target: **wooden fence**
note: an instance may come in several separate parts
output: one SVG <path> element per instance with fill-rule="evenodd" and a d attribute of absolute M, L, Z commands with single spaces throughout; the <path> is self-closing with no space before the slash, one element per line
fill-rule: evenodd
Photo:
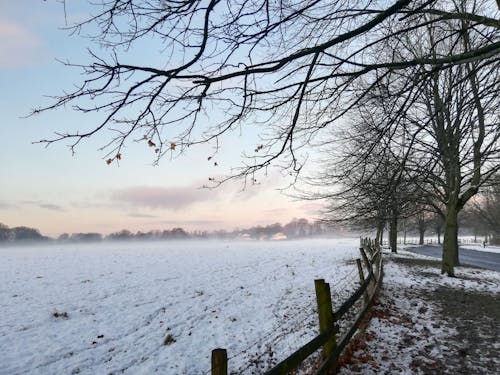
<path fill-rule="evenodd" d="M 320 333 L 310 341 L 274 367 L 265 373 L 265 375 L 282 375 L 287 374 L 296 369 L 309 357 L 318 350 L 322 348 L 322 361 L 315 375 L 328 374 L 335 372 L 336 363 L 342 352 L 358 329 L 360 324 L 373 301 L 374 296 L 381 283 L 383 275 L 382 253 L 379 245 L 368 239 L 362 239 L 360 246 L 361 259 L 356 260 L 360 281 L 360 286 L 335 312 L 333 309 L 329 284 L 322 279 L 314 280 L 318 308 L 319 328 Z M 212 353 L 212 362 L 211 375 L 228 375 L 228 368 L 227 351 L 223 349 L 214 349 Z M 352 325 L 338 338 L 339 328 L 338 323 L 360 298 L 363 298 L 363 304 Z M 369 274 L 365 277 L 362 263 L 364 263 Z"/>

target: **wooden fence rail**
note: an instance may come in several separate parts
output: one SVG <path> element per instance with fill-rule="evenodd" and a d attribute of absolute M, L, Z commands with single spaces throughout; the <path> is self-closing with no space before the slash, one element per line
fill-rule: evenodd
<path fill-rule="evenodd" d="M 335 371 L 336 363 L 342 352 L 358 329 L 361 322 L 372 303 L 374 297 L 381 283 L 383 274 L 383 268 L 381 248 L 377 243 L 368 239 L 362 239 L 360 245 L 361 256 L 368 270 L 368 274 L 365 278 L 360 258 L 356 260 L 360 279 L 360 286 L 337 310 L 333 311 L 329 284 L 322 279 L 315 280 L 315 286 L 320 330 L 320 334 L 315 337 L 266 373 L 264 375 L 284 375 L 296 369 L 311 355 L 322 348 L 322 362 L 315 374 L 318 375 L 331 373 Z M 352 326 L 337 340 L 339 329 L 338 322 L 354 305 L 364 295 L 364 302 Z M 224 349 L 215 349 L 212 353 L 212 375 L 228 375 L 227 353 Z"/>

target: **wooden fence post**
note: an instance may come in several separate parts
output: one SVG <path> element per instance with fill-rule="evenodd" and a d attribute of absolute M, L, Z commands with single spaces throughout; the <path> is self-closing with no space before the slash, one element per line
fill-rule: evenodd
<path fill-rule="evenodd" d="M 228 375 L 228 362 L 227 353 L 226 349 L 219 349 L 221 348 L 212 350 L 211 363 L 211 375 Z"/>
<path fill-rule="evenodd" d="M 369 273 L 372 270 L 373 266 L 367 256 L 365 251 L 363 247 L 361 247 L 360 250 L 361 255 Z M 370 282 L 367 287 L 366 292 L 367 294 L 371 294 L 373 290 L 372 283 Z M 373 280 L 377 281 L 374 274 Z"/>
<path fill-rule="evenodd" d="M 360 281 L 360 286 L 361 284 L 362 286 L 365 281 L 364 272 L 362 266 L 360 258 L 356 259 L 356 264 L 357 264 Z M 367 303 L 369 297 L 367 291 L 368 290 L 365 290 L 364 295 L 365 303 Z"/>
<path fill-rule="evenodd" d="M 364 262 L 368 269 L 369 271 L 371 268 L 371 264 L 369 260 L 363 247 L 361 247 L 360 250 L 360 252 Z"/>
<path fill-rule="evenodd" d="M 373 258 L 373 254 L 376 252 L 376 245 L 374 240 L 371 240 L 370 243 L 369 248 L 370 254 Z"/>
<path fill-rule="evenodd" d="M 329 284 L 324 281 L 324 279 L 315 279 L 315 287 L 318 309 L 319 323 L 320 329 L 320 333 L 323 333 L 327 331 L 332 328 L 335 323 L 335 320 L 333 312 L 330 288 Z M 328 358 L 336 347 L 336 339 L 335 334 L 332 334 L 332 337 L 324 344 L 323 349 L 323 354 L 324 358 Z"/>
<path fill-rule="evenodd" d="M 356 259 L 356 263 L 358 268 L 358 271 L 360 279 L 360 283 L 363 284 L 365 280 L 364 275 L 364 274 L 362 266 L 360 258 Z"/>

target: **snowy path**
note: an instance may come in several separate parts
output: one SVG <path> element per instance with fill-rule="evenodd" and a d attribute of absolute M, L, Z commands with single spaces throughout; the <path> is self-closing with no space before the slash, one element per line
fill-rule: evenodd
<path fill-rule="evenodd" d="M 324 278 L 331 283 L 335 301 L 339 304 L 357 287 L 357 270 L 350 260 L 358 256 L 358 239 L 271 243 L 259 242 L 237 243 L 147 243 L 92 245 L 70 245 L 66 247 L 0 248 L 0 302 L 2 317 L 0 325 L 0 374 L 106 374 L 115 373 L 136 374 L 205 374 L 209 369 L 210 350 L 219 347 L 228 349 L 230 369 L 239 373 L 259 372 L 282 359 L 313 337 L 316 332 L 314 278 Z"/>
<path fill-rule="evenodd" d="M 481 252 L 493 253 L 500 254 L 500 246 L 488 245 L 484 246 L 479 244 L 464 244 L 459 247 L 464 248 Z"/>
<path fill-rule="evenodd" d="M 500 327 L 497 323 L 500 319 L 500 273 L 483 269 L 463 267 L 457 268 L 455 279 L 441 274 L 439 260 L 401 250 L 398 254 L 392 254 L 388 252 L 384 254 L 384 279 L 378 302 L 371 311 L 372 317 L 365 330 L 358 338 L 358 345 L 351 347 L 350 355 L 344 355 L 343 361 L 345 365 L 338 374 L 342 375 L 359 374 L 367 375 L 390 374 L 471 374 L 492 375 L 497 374 L 500 367 Z"/>
<path fill-rule="evenodd" d="M 500 272 L 500 254 L 492 252 L 480 251 L 473 250 L 460 246 L 459 255 L 460 263 L 464 265 L 469 265 L 476 266 L 487 269 Z M 439 246 L 422 246 L 418 247 L 408 247 L 406 250 L 420 254 L 430 256 L 437 258 L 441 258 L 442 254 L 442 248 Z"/>

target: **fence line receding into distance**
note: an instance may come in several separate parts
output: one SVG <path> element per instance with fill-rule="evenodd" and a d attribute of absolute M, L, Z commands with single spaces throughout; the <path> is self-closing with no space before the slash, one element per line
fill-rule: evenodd
<path fill-rule="evenodd" d="M 322 349 L 321 357 L 322 361 L 314 374 L 319 375 L 335 372 L 336 363 L 342 352 L 358 329 L 369 308 L 378 289 L 381 284 L 383 273 L 382 252 L 379 244 L 369 239 L 361 239 L 360 248 L 361 259 L 356 260 L 360 281 L 360 286 L 337 310 L 333 311 L 330 285 L 323 279 L 314 280 L 319 322 L 319 334 L 274 367 L 266 372 L 265 375 L 284 375 L 296 369 L 309 357 L 318 350 Z M 218 348 L 212 351 L 212 360 L 211 375 L 228 375 L 228 359 L 226 350 Z M 363 304 L 352 325 L 339 337 L 339 322 L 361 297 L 363 300 Z M 368 272 L 366 278 L 362 264 L 363 262 Z"/>

